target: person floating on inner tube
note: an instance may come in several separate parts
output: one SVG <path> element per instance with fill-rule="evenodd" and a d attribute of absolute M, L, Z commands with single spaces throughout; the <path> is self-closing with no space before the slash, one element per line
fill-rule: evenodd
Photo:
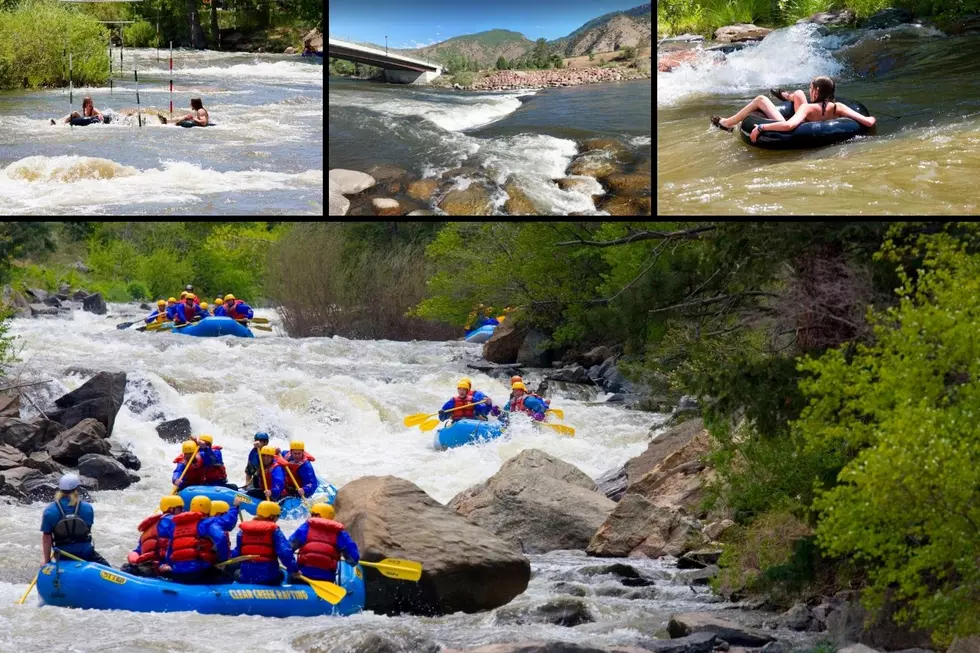
<path fill-rule="evenodd" d="M 749 137 L 754 144 L 762 131 L 787 132 L 792 131 L 805 122 L 817 122 L 841 118 L 850 118 L 866 128 L 876 125 L 876 118 L 863 116 L 841 103 L 835 101 L 835 83 L 827 76 L 818 76 L 813 79 L 809 88 L 810 103 L 801 89 L 790 93 L 779 89 L 770 89 L 771 93 L 782 101 L 793 100 L 795 114 L 789 119 L 784 118 L 772 100 L 762 95 L 758 96 L 736 114 L 728 118 L 711 117 L 711 124 L 729 132 L 752 112 L 758 110 L 777 122 L 755 125 Z"/>
<path fill-rule="evenodd" d="M 281 512 L 280 505 L 271 501 L 262 501 L 257 507 L 255 519 L 240 523 L 236 547 L 231 553 L 231 557 L 238 557 L 244 555 L 257 555 L 256 559 L 242 562 L 237 577 L 238 582 L 276 586 L 282 584 L 283 576 L 278 563 L 281 562 L 290 576 L 298 572 L 298 566 L 289 542 L 276 523 Z"/>
<path fill-rule="evenodd" d="M 177 465 L 172 476 L 172 483 L 180 489 L 186 487 L 206 484 L 206 468 L 200 453 L 194 453 L 198 448 L 193 440 L 189 440 L 182 443 L 182 454 L 173 460 Z M 189 463 L 191 467 L 184 475 L 184 469 Z"/>
<path fill-rule="evenodd" d="M 187 295 L 182 303 L 177 306 L 174 312 L 174 320 L 175 325 L 181 325 L 200 320 L 208 316 L 208 313 L 201 308 L 199 304 L 195 303 L 196 295 Z"/>
<path fill-rule="evenodd" d="M 222 446 L 213 446 L 213 435 L 205 434 L 196 437 L 190 436 L 199 446 L 199 455 L 205 467 L 205 485 L 216 486 L 222 486 L 237 490 L 237 485 L 228 482 L 226 469 L 223 461 Z"/>
<path fill-rule="evenodd" d="M 102 113 L 95 109 L 93 101 L 90 97 L 85 97 L 82 102 L 82 112 L 74 111 L 62 119 L 59 119 L 60 122 L 67 123 L 74 119 L 85 117 L 86 118 L 97 118 L 98 122 L 105 122 L 105 118 Z M 55 125 L 56 121 L 51 118 L 51 124 Z"/>
<path fill-rule="evenodd" d="M 318 486 L 318 482 L 312 463 L 315 459 L 312 455 L 305 451 L 305 443 L 299 440 L 295 440 L 290 443 L 290 450 L 283 455 L 281 464 L 290 470 L 293 474 L 286 473 L 286 496 L 298 496 L 305 498 L 315 493 Z M 293 481 L 294 477 L 301 487 L 297 488 Z"/>
<path fill-rule="evenodd" d="M 204 109 L 203 104 L 200 98 L 193 98 L 190 100 L 191 112 L 177 119 L 177 123 L 188 121 L 193 123 L 198 126 L 208 126 L 209 122 L 209 116 L 208 111 Z"/>
<path fill-rule="evenodd" d="M 251 497 L 273 501 L 279 501 L 283 496 L 286 484 L 286 474 L 284 470 L 284 462 L 278 449 L 272 446 L 266 445 L 261 448 L 259 452 L 263 466 L 251 479 L 252 486 L 245 492 Z M 263 482 L 262 473 L 264 468 L 265 479 Z"/>
<path fill-rule="evenodd" d="M 81 482 L 79 476 L 73 473 L 67 473 L 59 479 L 58 488 L 53 501 L 43 510 L 41 527 L 42 557 L 43 564 L 49 564 L 52 556 L 52 546 L 85 560 L 106 566 L 112 567 L 95 549 L 91 536 L 91 528 L 94 522 L 94 510 L 91 504 L 80 498 L 79 489 Z"/>
<path fill-rule="evenodd" d="M 249 453 L 245 470 L 245 487 L 256 487 L 252 482 L 254 477 L 258 475 L 260 470 L 259 461 L 259 451 L 265 446 L 269 444 L 269 434 L 265 432 L 258 432 L 254 435 L 253 448 Z M 281 456 L 281 451 L 275 447 L 276 456 Z M 256 479 L 259 485 L 259 489 L 261 489 L 261 479 Z"/>
<path fill-rule="evenodd" d="M 127 562 L 120 569 L 124 572 L 143 577 L 155 577 L 160 575 L 159 566 L 165 557 L 169 546 L 169 540 L 159 535 L 159 525 L 161 520 L 168 519 L 174 515 L 180 514 L 184 509 L 184 499 L 178 495 L 166 495 L 161 498 L 158 512 L 146 518 L 138 525 L 137 529 L 140 533 L 139 541 L 135 549 L 128 554 Z"/>
<path fill-rule="evenodd" d="M 521 412 L 530 416 L 536 421 L 544 421 L 546 411 L 548 410 L 548 405 L 543 398 L 535 394 L 527 393 L 526 386 L 521 380 L 512 384 L 512 399 L 504 406 L 504 411 L 511 412 Z"/>
<path fill-rule="evenodd" d="M 163 322 L 168 320 L 167 311 L 167 301 L 163 299 L 159 299 L 157 302 L 157 309 L 150 313 L 144 320 L 147 325 L 154 322 Z"/>
<path fill-rule="evenodd" d="M 438 416 L 441 421 L 450 419 L 454 422 L 465 418 L 486 421 L 489 414 L 500 415 L 500 407 L 494 406 L 490 397 L 479 391 L 472 390 L 472 381 L 468 378 L 461 378 L 457 385 L 457 395 L 446 402 L 439 412 Z M 451 410 L 451 409 L 475 403 L 479 405 Z"/>
<path fill-rule="evenodd" d="M 194 496 L 191 501 L 188 510 L 160 522 L 158 526 L 159 537 L 169 540 L 167 553 L 159 567 L 160 574 L 182 584 L 208 584 L 233 582 L 232 578 L 224 574 L 214 566 L 220 560 L 229 559 L 224 529 L 219 524 L 225 517 L 211 517 L 211 499 L 206 496 Z"/>
<path fill-rule="evenodd" d="M 337 567 L 342 554 L 353 567 L 359 563 L 359 552 L 356 544 L 342 524 L 334 520 L 335 512 L 331 505 L 324 503 L 317 503 L 311 507 L 311 517 L 290 536 L 289 541 L 293 549 L 296 550 L 300 573 L 304 576 L 314 580 L 335 581 Z"/>
<path fill-rule="evenodd" d="M 242 301 L 235 298 L 234 294 L 227 294 L 224 298 L 223 304 L 219 308 L 215 309 L 215 315 L 219 315 L 230 317 L 236 320 L 248 320 L 254 318 L 254 311 L 249 305 Z"/>

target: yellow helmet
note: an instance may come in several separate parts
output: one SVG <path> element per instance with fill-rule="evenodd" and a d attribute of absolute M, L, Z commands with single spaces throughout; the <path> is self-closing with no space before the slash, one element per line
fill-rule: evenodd
<path fill-rule="evenodd" d="M 335 515 L 335 510 L 332 505 L 325 503 L 318 503 L 313 505 L 310 511 L 312 516 L 327 519 L 334 519 Z"/>
<path fill-rule="evenodd" d="M 459 379 L 457 385 L 457 389 L 464 386 L 467 390 L 472 389 L 472 383 L 470 379 L 466 377 Z"/>
<path fill-rule="evenodd" d="M 189 293 L 186 291 L 182 291 L 180 294 L 180 299 L 183 300 L 187 297 Z"/>
<path fill-rule="evenodd" d="M 163 299 L 159 299 L 157 302 L 157 305 L 160 306 L 165 306 L 167 302 L 167 301 Z"/>
<path fill-rule="evenodd" d="M 172 296 L 168 298 L 167 303 L 176 303 L 177 301 L 178 300 L 174 297 Z"/>
<path fill-rule="evenodd" d="M 200 441 L 206 442 L 210 445 L 211 444 L 213 444 L 213 436 L 208 434 L 203 434 L 196 438 Z"/>
<path fill-rule="evenodd" d="M 198 449 L 198 445 L 193 441 L 188 440 L 182 443 L 182 454 L 194 454 L 197 449 Z"/>
<path fill-rule="evenodd" d="M 220 515 L 226 513 L 230 510 L 230 505 L 224 501 L 217 500 L 211 502 L 210 516 L 215 516 Z"/>
<path fill-rule="evenodd" d="M 280 507 L 277 503 L 270 501 L 262 501 L 258 506 L 256 510 L 256 516 L 258 517 L 267 518 L 273 516 L 278 517 L 281 512 Z"/>
<path fill-rule="evenodd" d="M 183 509 L 184 505 L 184 499 L 178 495 L 168 495 L 161 498 L 159 506 L 160 511 L 165 512 L 174 508 L 179 508 Z"/>
<path fill-rule="evenodd" d="M 201 309 L 206 310 L 208 309 L 208 305 L 209 306 L 207 302 L 201 302 L 200 305 Z"/>
<path fill-rule="evenodd" d="M 224 300 L 224 301 L 228 301 L 235 300 L 235 296 L 234 295 L 229 293 L 230 294 L 225 295 Z"/>
<path fill-rule="evenodd" d="M 260 455 L 276 456 L 277 452 L 276 447 L 271 445 L 264 445 L 260 450 Z"/>
<path fill-rule="evenodd" d="M 217 297 L 214 301 L 213 303 L 217 306 L 223 305 L 224 301 L 221 297 Z"/>
<path fill-rule="evenodd" d="M 512 390 L 518 390 L 518 389 L 526 392 L 527 390 L 526 386 L 523 382 L 519 381 L 512 384 Z"/>
<path fill-rule="evenodd" d="M 305 450 L 305 443 L 300 440 L 294 440 L 290 442 L 290 450 L 301 450 L 301 451 Z"/>
<path fill-rule="evenodd" d="M 206 515 L 210 514 L 212 505 L 209 497 L 201 495 L 192 497 L 189 510 L 193 512 L 200 512 Z"/>

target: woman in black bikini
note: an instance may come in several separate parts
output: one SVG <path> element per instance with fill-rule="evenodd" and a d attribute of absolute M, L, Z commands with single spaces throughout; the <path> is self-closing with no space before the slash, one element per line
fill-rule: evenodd
<path fill-rule="evenodd" d="M 863 126 L 872 127 L 876 122 L 876 118 L 863 116 L 843 104 L 835 102 L 835 84 L 829 77 L 820 76 L 813 79 L 809 88 L 810 103 L 802 90 L 787 92 L 780 89 L 770 89 L 771 93 L 782 101 L 793 100 L 795 114 L 789 120 L 785 119 L 771 100 L 764 96 L 758 96 L 739 112 L 728 118 L 711 117 L 711 124 L 729 132 L 733 131 L 734 127 L 752 112 L 758 110 L 777 122 L 755 125 L 749 139 L 754 143 L 762 131 L 773 131 L 786 132 L 791 131 L 804 122 L 816 122 L 838 118 L 851 118 Z"/>

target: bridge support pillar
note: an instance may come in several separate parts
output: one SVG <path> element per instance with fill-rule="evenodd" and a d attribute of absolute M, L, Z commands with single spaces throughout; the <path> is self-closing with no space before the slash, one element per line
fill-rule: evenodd
<path fill-rule="evenodd" d="M 406 84 L 418 84 L 416 85 L 426 84 L 441 75 L 437 72 L 422 72 L 384 69 L 385 80 L 391 83 Z"/>

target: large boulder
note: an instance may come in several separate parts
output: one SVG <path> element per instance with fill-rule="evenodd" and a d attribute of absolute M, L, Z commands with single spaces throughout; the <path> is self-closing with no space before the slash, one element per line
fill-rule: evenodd
<path fill-rule="evenodd" d="M 847 590 L 837 593 L 830 602 L 830 610 L 826 617 L 827 634 L 831 642 L 839 646 L 852 642 L 863 644 L 886 651 L 902 650 L 912 647 L 930 648 L 931 642 L 929 634 L 921 630 L 911 630 L 896 623 L 893 618 L 900 606 L 893 602 L 886 602 L 885 606 L 875 615 L 869 616 L 859 599 L 859 592 Z"/>
<path fill-rule="evenodd" d="M 483 346 L 483 357 L 488 361 L 495 363 L 511 364 L 516 363 L 519 351 L 527 332 L 527 328 L 518 326 L 514 320 L 507 319 L 495 329 L 493 334 Z"/>
<path fill-rule="evenodd" d="M 129 446 L 124 445 L 117 440 L 112 440 L 110 443 L 110 450 L 109 455 L 122 464 L 125 468 L 137 471 L 141 468 L 141 462 Z"/>
<path fill-rule="evenodd" d="M 423 574 L 418 584 L 389 580 L 371 568 L 364 569 L 367 592 L 366 608 L 382 614 L 408 613 L 426 615 L 441 615 L 458 611 L 469 612 L 492 609 L 507 603 L 525 590 L 530 578 L 530 563 L 514 546 L 464 518 L 432 498 L 410 481 L 391 476 L 367 476 L 348 483 L 340 489 L 336 498 L 337 519 L 343 523 L 359 546 L 362 558 L 373 562 L 390 556 L 422 562 Z"/>
<path fill-rule="evenodd" d="M 668 623 L 667 630 L 672 638 L 684 637 L 696 633 L 706 632 L 713 634 L 730 645 L 757 647 L 761 647 L 774 640 L 771 636 L 765 633 L 704 612 L 673 614 Z"/>
<path fill-rule="evenodd" d="M 23 294 L 15 290 L 9 285 L 4 285 L 2 292 L 2 296 L 0 296 L 0 303 L 14 309 L 14 317 L 19 318 L 32 318 L 32 312 L 30 304 Z"/>
<path fill-rule="evenodd" d="M 549 624 L 558 626 L 573 627 L 586 623 L 590 623 L 596 620 L 585 601 L 580 598 L 568 596 L 558 596 L 529 608 L 525 606 L 507 606 L 497 611 L 495 621 L 497 625 Z"/>
<path fill-rule="evenodd" d="M 517 643 L 501 643 L 485 645 L 474 648 L 462 649 L 444 649 L 442 653 L 650 653 L 650 651 L 666 651 L 670 649 L 650 649 L 645 644 L 643 648 L 632 646 L 615 646 L 605 647 L 561 641 L 524 641 Z M 701 650 L 682 651 L 678 649 L 669 653 L 702 653 Z M 705 652 L 710 651 L 710 647 Z"/>
<path fill-rule="evenodd" d="M 37 417 L 30 422 L 40 431 L 39 439 L 35 446 L 35 450 L 43 450 L 47 444 L 51 442 L 67 430 L 65 426 L 60 423 L 44 417 Z"/>
<path fill-rule="evenodd" d="M 51 316 L 59 314 L 59 308 L 40 303 L 35 303 L 30 305 L 31 311 L 33 317 L 44 316 Z"/>
<path fill-rule="evenodd" d="M 61 423 L 69 429 L 86 419 L 93 418 L 102 423 L 105 428 L 105 437 L 111 436 L 115 417 L 123 404 L 126 384 L 126 373 L 99 372 L 77 389 L 58 398 L 55 403 L 60 410 L 48 413 L 48 418 Z"/>
<path fill-rule="evenodd" d="M 946 653 L 980 653 L 980 635 L 973 635 L 968 637 L 958 638 L 953 641 Z"/>
<path fill-rule="evenodd" d="M 9 417 L 18 418 L 20 417 L 20 395 L 11 391 L 10 393 L 0 393 L 0 418 L 5 418 Z"/>
<path fill-rule="evenodd" d="M 747 24 L 741 23 L 721 27 L 716 30 L 714 34 L 716 40 L 721 43 L 728 43 L 748 41 L 757 41 L 761 40 L 774 30 L 769 28 L 759 27 L 753 24 Z"/>
<path fill-rule="evenodd" d="M 471 487 L 455 496 L 448 505 L 456 512 L 519 547 L 525 553 L 541 553 L 561 549 L 585 549 L 593 535 L 617 504 L 596 491 L 594 480 L 577 468 L 537 449 L 527 449 L 505 462 L 497 473 L 483 483 Z"/>
<path fill-rule="evenodd" d="M 83 306 L 83 310 L 89 312 L 100 315 L 105 315 L 107 312 L 107 308 L 105 300 L 100 292 L 96 292 L 87 296 L 82 300 Z"/>
<path fill-rule="evenodd" d="M 27 455 L 22 452 L 18 449 L 10 445 L 0 443 L 0 472 L 18 467 L 26 466 Z"/>
<path fill-rule="evenodd" d="M 102 423 L 97 420 L 89 418 L 82 421 L 58 436 L 46 446 L 45 451 L 53 458 L 60 463 L 73 466 L 77 464 L 80 458 L 86 454 L 100 454 L 107 455 L 111 447 L 105 436 L 105 429 Z"/>
<path fill-rule="evenodd" d="M 553 357 L 548 345 L 549 340 L 547 335 L 539 329 L 531 329 L 525 337 L 518 350 L 517 359 L 518 364 L 529 367 L 550 367 Z"/>
<path fill-rule="evenodd" d="M 695 522 L 675 509 L 658 506 L 640 494 L 627 493 L 595 533 L 586 549 L 587 554 L 602 557 L 642 557 L 655 558 L 665 555 L 679 556 L 684 552 L 691 537 L 700 531 Z"/>
<path fill-rule="evenodd" d="M 131 472 L 121 463 L 108 455 L 92 454 L 85 454 L 78 461 L 78 471 L 80 475 L 95 479 L 98 483 L 97 490 L 116 490 L 123 489 L 140 480 L 139 476 Z"/>
<path fill-rule="evenodd" d="M 25 453 L 30 453 L 41 446 L 43 431 L 37 426 L 24 420 L 13 417 L 0 418 L 0 443 L 12 446 Z"/>
<path fill-rule="evenodd" d="M 35 452 L 29 455 L 7 444 L 0 444 L 0 472 L 21 467 L 37 470 L 45 474 L 63 474 L 64 468 L 56 462 L 45 452 Z"/>
<path fill-rule="evenodd" d="M 155 428 L 160 438 L 168 442 L 175 443 L 179 443 L 188 439 L 191 434 L 191 427 L 188 419 L 184 417 L 159 423 Z"/>

